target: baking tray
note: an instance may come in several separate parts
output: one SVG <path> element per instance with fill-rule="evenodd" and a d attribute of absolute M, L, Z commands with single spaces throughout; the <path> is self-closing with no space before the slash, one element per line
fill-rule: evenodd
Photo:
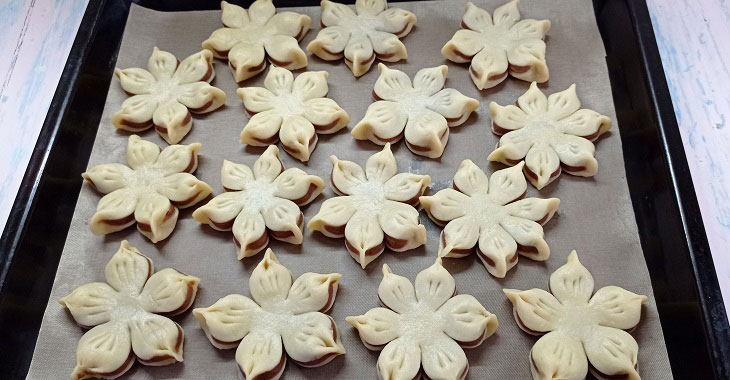
<path fill-rule="evenodd" d="M 622 140 L 627 178 L 643 250 L 650 273 L 674 378 L 722 379 L 730 377 L 730 331 L 700 213 L 654 37 L 646 4 L 636 0 L 594 0 L 595 13 L 607 53 L 607 61 Z M 86 11 L 0 242 L 0 374 L 5 378 L 23 378 L 27 371 L 81 184 L 80 174 L 86 167 L 111 79 L 127 14 L 132 0 L 91 0 Z M 140 0 L 134 2 L 148 8 L 164 11 L 220 9 L 218 0 Z M 276 6 L 297 5 L 317 5 L 316 1 L 279 1 Z"/>

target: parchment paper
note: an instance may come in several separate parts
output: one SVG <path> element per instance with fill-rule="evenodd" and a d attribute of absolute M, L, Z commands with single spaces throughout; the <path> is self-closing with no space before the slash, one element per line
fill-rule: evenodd
<path fill-rule="evenodd" d="M 519 330 L 512 316 L 512 307 L 500 289 L 504 287 L 522 289 L 545 288 L 550 274 L 565 262 L 570 251 L 576 249 L 583 264 L 592 272 L 597 287 L 616 285 L 650 297 L 634 336 L 640 345 L 639 366 L 644 379 L 672 379 L 647 268 L 639 241 L 625 177 L 621 146 L 601 40 L 590 0 L 526 1 L 520 5 L 523 18 L 550 19 L 553 25 L 547 40 L 547 60 L 551 73 L 549 83 L 541 87 L 548 93 L 559 92 L 575 82 L 582 105 L 609 116 L 615 122 L 612 131 L 597 141 L 598 176 L 586 179 L 564 174 L 540 193 L 528 184 L 528 196 L 558 197 L 562 200 L 558 215 L 545 226 L 546 239 L 553 254 L 547 262 L 535 262 L 523 257 L 502 281 L 491 276 L 473 255 L 463 259 L 445 259 L 445 267 L 454 275 L 458 292 L 472 294 L 500 320 L 498 331 L 478 348 L 465 350 L 470 362 L 470 379 L 530 379 L 528 352 L 537 339 Z M 193 220 L 192 209 L 181 210 L 175 233 L 155 246 L 133 228 L 102 237 L 90 234 L 88 223 L 101 196 L 85 184 L 81 191 L 40 332 L 28 379 L 67 378 L 75 365 L 75 348 L 84 331 L 56 301 L 84 283 L 104 280 L 103 267 L 125 238 L 153 260 L 156 268 L 173 267 L 202 279 L 195 307 L 207 307 L 221 297 L 234 293 L 249 295 L 248 278 L 262 254 L 237 262 L 231 232 L 217 232 Z M 489 101 L 512 105 L 530 84 L 510 78 L 495 88 L 480 93 L 469 78 L 467 66 L 447 62 L 439 51 L 458 28 L 464 9 L 464 0 L 390 4 L 413 11 L 418 17 L 418 24 L 404 40 L 410 59 L 391 65 L 413 76 L 419 68 L 447 64 L 450 70 L 446 84 L 482 102 L 466 124 L 453 128 L 442 159 L 433 160 L 414 155 L 400 142 L 393 147 L 400 169 L 432 176 L 431 193 L 449 186 L 460 161 L 469 158 L 490 174 L 504 166 L 487 162 L 486 157 L 499 139 L 490 132 Z M 428 230 L 427 245 L 404 253 L 385 252 L 363 272 L 346 251 L 342 239 L 330 239 L 307 230 L 301 247 L 272 240 L 270 246 L 295 276 L 308 271 L 344 273 L 332 314 L 342 333 L 347 354 L 322 367 L 307 370 L 289 361 L 284 379 L 367 379 L 376 377 L 375 364 L 379 353 L 367 350 L 343 318 L 363 313 L 378 304 L 376 290 L 382 277 L 381 266 L 387 262 L 395 272 L 413 280 L 418 272 L 434 262 L 440 230 L 423 212 L 421 218 Z M 200 43 L 221 26 L 220 11 L 160 13 L 132 5 L 117 63 L 118 68 L 145 67 L 154 45 L 171 52 L 181 59 L 200 50 Z M 201 159 L 196 175 L 221 193 L 220 169 L 223 158 L 251 165 L 264 148 L 246 148 L 239 144 L 239 134 L 247 119 L 235 90 L 237 86 L 225 62 L 217 61 L 214 84 L 229 95 L 225 107 L 204 116 L 195 116 L 192 131 L 181 143 L 202 142 Z M 212 346 L 189 311 L 174 318 L 185 329 L 184 363 L 161 367 L 134 366 L 126 378 L 238 379 L 240 375 L 234 361 L 234 349 L 221 351 Z M 375 64 L 368 74 L 356 79 L 342 61 L 329 63 L 310 56 L 308 70 L 328 70 L 330 94 L 351 116 L 350 128 L 364 116 L 378 72 Z M 286 167 L 298 167 L 325 178 L 330 174 L 330 154 L 365 165 L 366 158 L 382 148 L 369 142 L 356 142 L 346 129 L 332 136 L 322 136 L 308 164 L 300 163 L 282 151 L 281 157 Z M 127 97 L 115 77 L 112 81 L 89 165 L 124 162 L 128 133 L 115 131 L 110 119 Z M 319 7 L 291 9 L 311 15 L 313 28 L 301 44 L 302 48 L 317 35 L 320 16 Z M 324 200 L 335 195 L 329 186 L 317 200 L 303 209 L 306 221 L 316 214 Z M 140 135 L 161 145 L 167 144 L 151 129 Z M 262 86 L 264 74 L 241 84 L 245 86 Z M 481 6 L 491 12 L 502 1 L 479 2 Z"/>

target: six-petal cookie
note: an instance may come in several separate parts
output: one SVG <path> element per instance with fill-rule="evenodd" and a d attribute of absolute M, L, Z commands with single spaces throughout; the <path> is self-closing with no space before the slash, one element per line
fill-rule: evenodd
<path fill-rule="evenodd" d="M 543 40 L 551 25 L 550 20 L 535 20 L 531 19 L 519 20 L 518 0 L 514 0 L 496 9 L 493 16 L 469 2 L 461 24 L 464 29 L 457 31 L 450 41 L 441 49 L 442 56 L 456 63 L 470 62 L 470 76 L 479 90 L 493 87 L 505 80 L 508 74 L 518 79 L 543 83 L 549 79 L 549 73 L 545 58 L 546 45 Z"/>
<path fill-rule="evenodd" d="M 593 141 L 611 128 L 611 119 L 590 109 L 582 109 L 573 83 L 569 88 L 546 97 L 534 81 L 527 92 L 518 98 L 517 105 L 501 106 L 494 102 L 490 103 L 489 110 L 493 122 L 492 129 L 495 134 L 502 135 L 496 149 L 487 157 L 491 161 L 497 161 L 510 165 L 515 165 L 524 159 L 525 165 L 523 169 L 528 179 L 537 189 L 541 189 L 557 178 L 563 170 L 572 175 L 587 177 L 596 175 L 598 168 Z"/>
<path fill-rule="evenodd" d="M 166 239 L 172 232 L 178 219 L 178 208 L 187 208 L 207 197 L 212 191 L 209 185 L 190 174 L 196 170 L 198 162 L 197 157 L 201 144 L 197 143 L 186 145 L 171 145 L 162 150 L 155 144 L 133 135 L 128 138 L 127 156 L 128 166 L 121 164 L 107 164 L 97 165 L 82 173 L 82 177 L 100 192 L 106 195 L 99 201 L 96 212 L 89 223 L 92 234 L 107 234 L 125 229 L 136 222 L 138 230 L 154 243 Z"/>
<path fill-rule="evenodd" d="M 114 379 L 128 371 L 136 360 L 145 365 L 160 366 L 183 361 L 183 348 L 184 334 L 182 328 L 168 317 L 180 314 L 188 309 L 194 301 L 200 280 L 171 268 L 167 268 L 154 273 L 152 261 L 124 240 L 105 268 L 106 282 L 95 282 L 82 285 L 60 300 L 61 305 L 67 308 L 76 322 L 81 326 L 90 330 L 81 337 L 76 352 L 77 362 L 71 378 L 78 380 L 92 378 Z"/>
<path fill-rule="evenodd" d="M 348 161 L 340 160 L 335 156 L 331 157 L 333 168 L 331 176 L 331 185 L 334 191 L 341 196 L 328 199 L 323 203 L 319 212 L 307 223 L 310 229 L 318 231 L 329 237 L 337 238 L 344 237 L 346 249 L 357 262 L 364 268 L 382 253 L 386 246 L 393 251 L 400 252 L 418 247 L 426 242 L 426 229 L 420 222 L 418 210 L 414 207 L 430 182 L 430 176 L 407 173 L 397 173 L 397 165 L 390 148 L 390 144 L 386 144 L 382 151 L 371 156 L 367 161 L 365 172 L 358 164 Z"/>
<path fill-rule="evenodd" d="M 441 264 L 441 258 L 435 264 L 419 273 L 415 279 L 415 288 L 407 278 L 394 274 L 387 265 L 382 266 L 384 275 L 378 290 L 379 299 L 387 308 L 380 307 L 369 310 L 365 315 L 347 317 L 347 321 L 358 330 L 361 340 L 370 350 L 382 350 L 377 361 L 378 379 L 407 380 L 420 378 L 420 367 L 429 379 L 464 379 L 469 369 L 469 364 L 462 347 L 472 348 L 478 346 L 498 328 L 498 321 L 496 316 L 487 311 L 472 295 L 454 295 L 456 290 L 454 279 Z"/>
<path fill-rule="evenodd" d="M 589 371 L 599 379 L 622 379 L 639 380 L 637 357 L 638 353 L 638 344 L 626 330 L 633 329 L 640 321 L 642 305 L 648 301 L 646 296 L 638 295 L 619 287 L 609 286 L 600 289 L 593 295 L 594 283 L 592 275 L 578 260 L 577 254 L 574 250 L 569 256 L 567 263 L 552 274 L 548 286 L 550 293 L 540 289 L 523 290 L 503 289 L 512 304 L 515 318 L 521 329 L 530 334 L 537 335 L 545 334 L 535 344 L 530 353 L 531 372 L 535 380 L 561 379 L 570 380 L 584 379 Z"/>
<path fill-rule="evenodd" d="M 196 308 L 193 312 L 210 341 L 216 348 L 223 349 L 237 348 L 235 359 L 245 379 L 279 379 L 285 369 L 286 355 L 303 367 L 314 367 L 324 365 L 336 357 L 345 353 L 336 325 L 332 318 L 325 314 L 334 303 L 341 274 L 337 273 L 329 274 L 305 273 L 293 281 L 291 272 L 279 263 L 272 250 L 268 248 L 263 259 L 253 271 L 249 280 L 249 287 L 253 300 L 238 294 L 225 296 L 208 308 Z"/>
<path fill-rule="evenodd" d="M 357 78 L 368 72 L 376 57 L 382 61 L 395 62 L 407 58 L 407 51 L 400 39 L 408 34 L 416 22 L 416 16 L 411 12 L 398 8 L 388 8 L 387 0 L 355 0 L 355 12 L 349 6 L 324 0 L 321 3 L 322 16 L 321 21 L 323 28 L 316 37 L 307 47 L 307 51 L 325 60 L 337 60 L 344 57 L 345 63 Z"/>
<path fill-rule="evenodd" d="M 542 261 L 547 259 L 551 253 L 544 237 L 542 225 L 551 219 L 559 206 L 560 200 L 556 198 L 545 199 L 535 198 L 518 199 L 524 196 L 527 184 L 521 170 L 523 162 L 513 167 L 496 171 L 490 178 L 470 160 L 463 160 L 454 178 L 453 189 L 444 189 L 431 196 L 420 196 L 420 203 L 434 222 L 444 227 L 440 237 L 439 256 L 461 258 L 473 252 L 475 247 L 478 256 L 489 272 L 496 277 L 503 278 L 508 270 L 518 263 L 518 253 L 535 260 Z"/>
<path fill-rule="evenodd" d="M 278 147 L 271 145 L 256 161 L 252 170 L 247 166 L 224 160 L 221 170 L 221 181 L 226 192 L 215 197 L 205 205 L 194 211 L 193 217 L 201 223 L 209 225 L 216 230 L 225 231 L 232 230 L 235 244 L 238 248 L 238 259 L 254 255 L 267 246 L 270 237 L 293 244 L 302 244 L 303 214 L 298 207 L 309 203 L 321 193 L 325 185 L 321 178 L 308 174 L 296 167 L 285 170 L 280 160 Z"/>
<path fill-rule="evenodd" d="M 133 132 L 139 132 L 152 127 L 170 144 L 177 144 L 192 128 L 192 113 L 205 113 L 215 110 L 226 102 L 226 93 L 208 83 L 215 78 L 215 72 L 211 63 L 213 55 L 208 51 L 204 50 L 188 57 L 179 63 L 175 56 L 155 47 L 149 60 L 147 71 L 141 68 L 115 69 L 115 75 L 119 78 L 121 86 L 126 92 L 134 95 L 122 103 L 122 109 L 112 117 L 113 125 L 117 128 Z"/>
<path fill-rule="evenodd" d="M 366 139 L 381 145 L 398 142 L 404 135 L 409 149 L 416 154 L 432 158 L 441 157 L 449 136 L 449 128 L 464 123 L 480 103 L 475 99 L 470 98 L 451 88 L 443 89 L 449 67 L 444 65 L 432 68 L 425 68 L 417 71 L 412 84 L 409 77 L 404 72 L 389 68 L 381 63 L 378 67 L 380 75 L 374 86 L 373 96 L 377 102 L 370 105 L 364 117 L 351 132 L 356 139 L 362 140 Z"/>
<path fill-rule="evenodd" d="M 202 43 L 202 48 L 212 51 L 216 58 L 228 59 L 229 65 L 237 82 L 253 77 L 263 71 L 266 66 L 265 62 L 266 58 L 272 63 L 278 66 L 293 70 L 307 66 L 307 56 L 298 44 L 309 29 L 312 20 L 307 15 L 291 12 L 277 12 L 271 0 L 255 0 L 248 10 L 222 0 L 221 6 L 222 12 L 222 22 L 226 27 L 215 30 L 208 39 Z"/>
<path fill-rule="evenodd" d="M 328 134 L 337 132 L 348 124 L 349 116 L 334 100 L 324 97 L 328 94 L 327 71 L 301 73 L 295 78 L 289 70 L 272 66 L 264 81 L 265 88 L 255 87 L 238 88 L 237 93 L 244 103 L 245 108 L 251 117 L 241 134 L 241 143 L 256 146 L 267 146 L 281 139 L 283 150 L 301 161 L 308 161 L 318 141 L 317 133 Z"/>

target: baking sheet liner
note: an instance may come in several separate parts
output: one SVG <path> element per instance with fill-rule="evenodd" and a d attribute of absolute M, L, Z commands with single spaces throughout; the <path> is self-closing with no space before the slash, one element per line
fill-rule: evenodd
<path fill-rule="evenodd" d="M 541 86 L 547 94 L 563 90 L 575 82 L 582 105 L 612 118 L 615 127 L 596 142 L 599 173 L 593 179 L 564 175 L 540 192 L 528 185 L 528 196 L 557 197 L 562 200 L 558 215 L 544 227 L 552 255 L 547 262 L 535 262 L 523 257 L 504 279 L 493 278 L 474 255 L 461 259 L 445 259 L 445 266 L 455 277 L 458 292 L 472 294 L 501 322 L 496 333 L 476 349 L 466 349 L 472 379 L 530 378 L 528 354 L 537 338 L 520 331 L 513 318 L 511 305 L 501 291 L 504 287 L 522 289 L 545 288 L 550 274 L 563 264 L 573 248 L 594 277 L 596 288 L 614 284 L 650 297 L 634 336 L 639 344 L 639 367 L 644 379 L 672 379 L 647 267 L 641 249 L 626 181 L 620 140 L 602 43 L 590 0 L 537 1 L 529 0 L 520 3 L 522 18 L 550 19 L 553 25 L 546 41 L 550 82 Z M 28 378 L 33 379 L 66 378 L 75 366 L 75 348 L 84 331 L 56 301 L 84 283 L 104 280 L 103 268 L 124 238 L 150 258 L 158 269 L 172 267 L 203 279 L 194 307 L 207 307 L 228 293 L 249 295 L 248 278 L 263 254 L 237 261 L 231 232 L 217 232 L 196 222 L 191 215 L 194 208 L 181 210 L 175 233 L 155 246 L 132 227 L 108 236 L 91 235 L 88 224 L 101 196 L 86 184 L 82 187 L 42 324 Z M 465 6 L 464 0 L 390 4 L 413 11 L 418 17 L 417 27 L 403 40 L 409 52 L 408 60 L 388 65 L 413 76 L 419 68 L 449 65 L 447 85 L 481 101 L 481 105 L 465 124 L 452 129 L 443 157 L 433 160 L 414 155 L 401 142 L 392 147 L 400 170 L 431 175 L 431 193 L 449 186 L 461 160 L 470 159 L 490 174 L 504 166 L 485 160 L 499 139 L 490 131 L 489 101 L 512 105 L 530 84 L 511 78 L 491 90 L 478 91 L 469 77 L 468 66 L 447 62 L 439 51 L 458 29 Z M 379 353 L 367 350 L 343 318 L 364 313 L 378 304 L 377 293 L 383 263 L 410 279 L 435 261 L 440 229 L 422 212 L 421 219 L 429 231 L 427 245 L 404 253 L 385 252 L 364 271 L 347 253 L 342 239 L 331 239 L 307 230 L 301 247 L 271 240 L 270 246 L 295 277 L 307 271 L 344 274 L 335 303 L 330 313 L 339 326 L 347 353 L 321 368 L 305 369 L 289 361 L 283 379 L 376 378 L 375 364 Z M 132 5 L 117 62 L 117 68 L 145 67 L 154 45 L 182 59 L 200 50 L 200 43 L 221 26 L 220 11 L 162 13 Z M 297 167 L 324 178 L 329 177 L 331 154 L 363 165 L 368 157 L 382 148 L 367 141 L 355 141 L 348 132 L 365 114 L 377 74 L 377 62 L 367 74 L 355 79 L 343 61 L 327 62 L 310 55 L 308 71 L 329 71 L 329 95 L 351 115 L 350 127 L 332 135 L 322 135 L 309 163 L 303 164 L 282 151 L 281 158 L 286 167 Z M 203 143 L 197 177 L 209 183 L 217 194 L 223 191 L 219 173 L 223 158 L 251 166 L 263 149 L 239 145 L 239 134 L 248 119 L 234 90 L 238 87 L 224 61 L 215 60 L 216 77 L 212 84 L 224 90 L 229 96 L 225 106 L 209 114 L 195 117 L 192 130 L 181 143 Z M 211 345 L 190 311 L 174 318 L 185 329 L 184 363 L 161 367 L 133 366 L 126 378 L 236 379 L 240 376 L 234 360 L 235 349 L 220 351 Z M 88 166 L 125 161 L 128 134 L 112 128 L 111 117 L 127 97 L 115 77 L 112 81 Z M 320 7 L 288 8 L 311 16 L 313 26 L 300 45 L 304 48 L 319 32 Z M 324 200 L 335 195 L 330 187 L 303 211 L 306 221 L 316 214 Z M 140 135 L 165 147 L 166 143 L 152 129 Z M 246 81 L 241 86 L 262 86 L 265 73 Z M 476 2 L 490 12 L 502 2 Z"/>

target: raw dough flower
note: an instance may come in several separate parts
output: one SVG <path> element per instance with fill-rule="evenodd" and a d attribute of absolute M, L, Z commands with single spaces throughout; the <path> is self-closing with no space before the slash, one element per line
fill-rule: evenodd
<path fill-rule="evenodd" d="M 103 378 L 112 379 L 119 377 L 131 368 L 136 358 L 142 365 L 161 366 L 183 361 L 183 350 L 184 334 L 182 328 L 168 317 L 180 314 L 188 309 L 194 301 L 200 279 L 169 268 L 154 273 L 152 261 L 124 240 L 105 268 L 106 283 L 98 282 L 88 283 L 77 288 L 70 294 L 60 300 L 61 305 L 67 308 L 76 322 L 82 327 L 90 329 L 80 339 L 76 352 L 77 362 L 72 375 L 73 379 Z"/>
<path fill-rule="evenodd" d="M 441 53 L 444 57 L 454 62 L 463 63 L 471 61 L 470 74 L 473 81 L 479 90 L 494 87 L 506 79 L 508 73 L 515 78 L 527 81 L 545 82 L 550 78 L 545 58 L 546 45 L 543 40 L 551 25 L 550 21 L 529 19 L 519 21 L 518 0 L 513 0 L 495 9 L 493 18 L 489 13 L 469 2 L 461 24 L 464 29 L 457 31 L 450 41 L 442 48 Z"/>
<path fill-rule="evenodd" d="M 340 160 L 335 156 L 331 156 L 333 167 L 330 181 L 334 191 L 341 196 L 328 199 L 323 203 L 319 212 L 308 222 L 308 228 L 318 231 L 329 237 L 336 238 L 344 237 L 346 248 L 352 257 L 364 268 L 381 254 L 386 246 L 393 251 L 400 252 L 418 247 L 426 242 L 426 228 L 420 224 L 419 212 L 414 207 L 430 182 L 430 176 L 407 173 L 397 173 L 397 165 L 390 148 L 390 144 L 386 144 L 382 151 L 371 156 L 367 161 L 365 172 L 359 165 L 352 162 Z"/>
<path fill-rule="evenodd" d="M 599 289 L 592 297 L 594 282 L 590 272 L 579 262 L 576 252 L 572 251 L 566 264 L 552 274 L 548 285 L 549 293 L 541 289 L 522 291 L 511 289 L 503 289 L 513 306 L 514 316 L 521 329 L 532 335 L 544 335 L 534 345 L 530 353 L 531 371 L 535 380 L 561 379 L 570 380 L 583 380 L 589 371 L 599 379 L 618 379 L 639 380 L 637 358 L 639 345 L 627 331 L 638 325 L 641 315 L 641 305 L 647 302 L 647 296 L 638 295 L 619 287 L 609 286 Z"/>
<path fill-rule="evenodd" d="M 293 244 L 302 244 L 303 215 L 299 207 L 308 204 L 321 193 L 325 185 L 321 178 L 308 174 L 296 167 L 285 170 L 280 160 L 278 147 L 271 145 L 256 161 L 252 170 L 247 166 L 224 160 L 221 170 L 221 181 L 226 192 L 215 197 L 205 205 L 194 211 L 193 216 L 199 223 L 207 224 L 216 230 L 225 231 L 233 230 L 234 242 L 238 248 L 238 259 L 255 255 L 267 246 L 270 237 Z"/>
<path fill-rule="evenodd" d="M 193 312 L 210 341 L 217 349 L 229 349 L 237 347 L 235 359 L 245 379 L 279 379 L 285 369 L 286 355 L 303 367 L 314 367 L 323 365 L 345 352 L 334 320 L 324 313 L 330 309 L 334 302 L 341 273 L 325 274 L 305 273 L 293 281 L 291 272 L 279 262 L 271 249 L 267 249 L 263 259 L 253 271 L 249 280 L 249 287 L 253 300 L 238 294 L 227 295 L 208 308 L 195 308 Z"/>
<path fill-rule="evenodd" d="M 277 140 L 281 140 L 283 149 L 292 156 L 304 162 L 308 161 L 318 141 L 317 133 L 330 134 L 338 131 L 349 123 L 349 116 L 334 100 L 324 97 L 328 94 L 327 71 L 301 73 L 295 80 L 290 70 L 272 66 L 264 81 L 265 88 L 257 87 L 238 88 L 237 92 L 251 118 L 241 133 L 241 143 L 256 146 L 275 144 Z"/>
<path fill-rule="evenodd" d="M 595 111 L 587 109 L 580 109 L 581 104 L 576 94 L 575 83 L 565 90 L 546 97 L 534 81 L 527 92 L 518 98 L 517 105 L 501 106 L 494 102 L 490 103 L 489 110 L 493 122 L 492 127 L 494 134 L 502 135 L 496 149 L 487 157 L 491 161 L 498 161 L 508 165 L 515 165 L 524 159 L 525 165 L 523 169 L 527 178 L 537 189 L 541 189 L 557 178 L 563 170 L 569 174 L 586 177 L 596 175 L 598 167 L 593 141 L 611 128 L 611 119 Z"/>
<path fill-rule="evenodd" d="M 382 61 L 395 62 L 407 58 L 406 46 L 398 39 L 407 36 L 418 19 L 411 12 L 398 8 L 388 8 L 387 0 L 355 0 L 355 13 L 349 6 L 324 0 L 321 3 L 321 24 L 323 28 L 316 37 L 307 47 L 307 51 L 325 60 L 337 60 L 344 57 L 345 62 L 356 78 L 368 72 L 376 57 Z"/>
<path fill-rule="evenodd" d="M 378 379 L 407 380 L 420 378 L 420 366 L 429 379 L 465 379 L 469 365 L 462 347 L 471 348 L 478 346 L 498 328 L 498 321 L 496 316 L 487 311 L 472 295 L 455 295 L 455 282 L 449 272 L 442 267 L 440 257 L 436 263 L 418 274 L 415 281 L 415 288 L 407 278 L 394 274 L 387 265 L 382 266 L 384 275 L 378 290 L 379 299 L 386 308 L 380 307 L 371 309 L 364 315 L 346 317 L 347 321 L 358 330 L 361 339 L 366 347 L 372 350 L 382 350 L 377 362 Z"/>
<path fill-rule="evenodd" d="M 168 144 L 175 144 L 188 134 L 192 126 L 192 117 L 190 112 L 198 114 L 212 111 L 223 105 L 226 100 L 225 92 L 208 84 L 215 78 L 215 72 L 211 63 L 213 55 L 208 51 L 204 50 L 188 57 L 179 63 L 173 54 L 159 50 L 156 46 L 149 60 L 147 71 L 141 68 L 115 69 L 115 75 L 119 78 L 121 86 L 126 92 L 134 95 L 123 102 L 121 110 L 113 116 L 112 121 L 116 128 L 134 132 L 139 132 L 153 127 Z"/>
<path fill-rule="evenodd" d="M 448 140 L 449 128 L 464 123 L 480 103 L 475 99 L 470 98 L 451 88 L 443 89 L 448 70 L 446 65 L 418 70 L 412 85 L 410 79 L 404 72 L 389 68 L 381 63 L 378 67 L 380 75 L 374 86 L 373 96 L 377 101 L 369 106 L 365 116 L 352 131 L 352 135 L 359 140 L 369 140 L 380 145 L 397 142 L 405 135 L 407 147 L 416 154 L 432 158 L 440 157 Z"/>
<path fill-rule="evenodd" d="M 207 197 L 212 191 L 209 185 L 190 174 L 196 170 L 198 162 L 197 157 L 201 144 L 197 143 L 186 145 L 171 145 L 162 150 L 154 143 L 143 140 L 136 135 L 131 135 L 128 140 L 127 155 L 128 166 L 121 164 L 107 164 L 95 165 L 81 176 L 100 192 L 106 195 L 99 201 L 96 212 L 91 219 L 90 228 L 93 234 L 106 234 L 122 230 L 136 223 L 139 231 L 154 243 L 164 240 L 173 232 L 178 216 L 178 209 L 192 206 Z"/>
<path fill-rule="evenodd" d="M 309 29 L 312 20 L 307 15 L 291 12 L 282 12 L 275 14 L 276 10 L 271 0 L 255 0 L 247 11 L 243 8 L 225 1 L 221 2 L 223 28 L 215 30 L 208 39 L 201 44 L 203 48 L 212 51 L 215 57 L 228 60 L 236 81 L 240 82 L 258 74 L 266 68 L 265 58 L 275 65 L 292 70 L 308 66 L 307 56 L 299 46 L 298 41 L 302 39 Z"/>
<path fill-rule="evenodd" d="M 535 198 L 518 199 L 525 195 L 527 184 L 521 170 L 524 164 L 520 163 L 513 167 L 496 171 L 489 179 L 471 160 L 463 160 L 454 178 L 453 189 L 444 189 L 431 196 L 420 196 L 420 203 L 434 222 L 445 227 L 441 234 L 439 246 L 439 256 L 459 258 L 467 256 L 476 249 L 477 254 L 489 273 L 499 278 L 503 278 L 508 270 L 517 264 L 518 253 L 538 261 L 545 261 L 551 253 L 543 237 L 542 225 L 551 219 L 559 206 L 560 200 L 556 198 L 545 199 Z"/>

